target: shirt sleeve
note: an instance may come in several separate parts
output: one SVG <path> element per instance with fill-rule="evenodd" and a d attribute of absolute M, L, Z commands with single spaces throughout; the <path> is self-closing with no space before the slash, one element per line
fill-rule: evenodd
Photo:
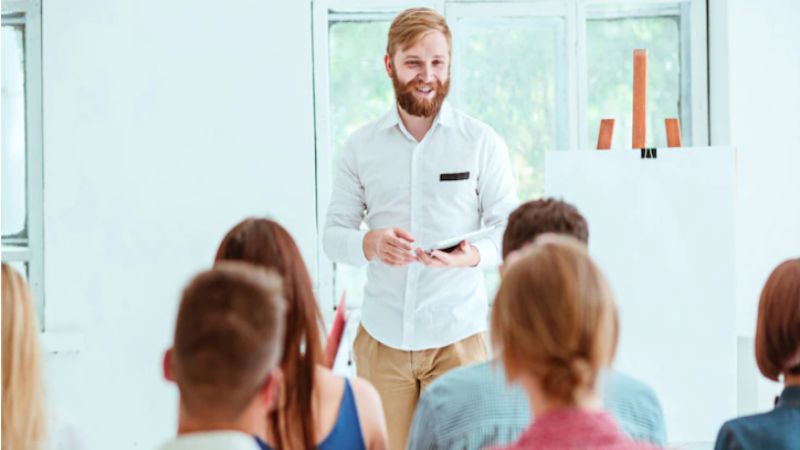
<path fill-rule="evenodd" d="M 492 130 L 486 139 L 485 148 L 482 154 L 481 168 L 477 182 L 482 222 L 485 227 L 496 227 L 494 231 L 488 236 L 472 243 L 480 251 L 480 259 L 478 267 L 483 268 L 495 267 L 500 264 L 502 253 L 502 240 L 509 214 L 519 205 L 507 147 L 503 140 Z"/>
<path fill-rule="evenodd" d="M 424 392 L 421 397 L 416 408 L 409 434 L 407 445 L 407 450 L 431 450 L 438 449 L 436 438 L 438 434 L 437 430 L 436 415 L 436 409 L 432 402 L 430 392 Z"/>
<path fill-rule="evenodd" d="M 352 138 L 347 141 L 343 147 L 337 164 L 330 201 L 326 215 L 326 221 L 323 234 L 323 248 L 327 256 L 335 262 L 349 264 L 355 266 L 361 266 L 368 262 L 363 252 L 363 240 L 367 231 L 359 229 L 366 209 L 364 188 L 359 178 L 356 159 L 355 144 Z"/>

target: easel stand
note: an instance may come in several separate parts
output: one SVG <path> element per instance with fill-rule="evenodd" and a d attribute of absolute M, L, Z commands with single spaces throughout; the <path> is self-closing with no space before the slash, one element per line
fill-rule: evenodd
<path fill-rule="evenodd" d="M 646 123 L 647 119 L 646 110 L 647 76 L 647 49 L 635 49 L 633 57 L 633 72 L 632 145 L 632 149 L 640 149 L 642 158 L 657 158 L 657 148 L 646 148 Z M 597 150 L 610 150 L 612 141 L 615 119 L 602 119 L 598 135 Z M 679 119 L 675 118 L 666 118 L 665 123 L 668 147 L 682 147 L 682 142 Z"/>

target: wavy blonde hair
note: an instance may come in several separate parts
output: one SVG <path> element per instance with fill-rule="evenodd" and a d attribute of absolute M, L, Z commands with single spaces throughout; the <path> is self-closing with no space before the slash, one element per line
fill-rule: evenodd
<path fill-rule="evenodd" d="M 452 46 L 452 35 L 444 17 L 433 9 L 429 8 L 420 7 L 407 9 L 396 16 L 390 26 L 387 41 L 387 53 L 392 59 L 398 49 L 406 50 L 414 45 L 427 34 L 433 31 L 440 31 L 444 36 L 448 44 L 448 49 L 451 50 Z"/>
<path fill-rule="evenodd" d="M 30 291 L 22 276 L 6 264 L 2 265 L 2 450 L 18 450 L 40 448 L 46 435 L 46 422 L 43 385 L 41 376 L 38 326 Z"/>
<path fill-rule="evenodd" d="M 520 252 L 506 270 L 495 300 L 491 322 L 492 341 L 499 353 L 510 379 L 516 379 L 523 374 L 531 376 L 539 382 L 543 391 L 553 399 L 564 405 L 576 405 L 580 394 L 594 391 L 600 370 L 611 364 L 616 348 L 618 329 L 617 313 L 611 292 L 601 272 L 588 255 L 585 245 L 572 237 L 544 234 Z"/>

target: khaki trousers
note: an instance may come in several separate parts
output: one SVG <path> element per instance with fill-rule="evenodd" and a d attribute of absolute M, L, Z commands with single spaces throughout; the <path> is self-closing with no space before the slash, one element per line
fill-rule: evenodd
<path fill-rule="evenodd" d="M 414 351 L 405 351 L 386 346 L 375 339 L 360 325 L 353 346 L 353 353 L 358 375 L 372 383 L 380 394 L 387 423 L 390 450 L 405 450 L 409 431 L 418 399 L 422 391 L 439 376 L 454 368 L 484 361 L 488 358 L 487 350 L 483 333 L 475 334 L 445 347 Z"/>

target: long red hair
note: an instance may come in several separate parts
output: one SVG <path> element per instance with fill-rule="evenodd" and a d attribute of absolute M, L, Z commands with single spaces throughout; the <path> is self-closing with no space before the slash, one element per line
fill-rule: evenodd
<path fill-rule="evenodd" d="M 322 347 L 321 334 L 324 327 L 320 311 L 314 296 L 311 280 L 297 245 L 289 233 L 275 221 L 261 218 L 248 218 L 231 229 L 223 239 L 216 254 L 215 262 L 226 260 L 244 261 L 270 268 L 278 272 L 283 280 L 286 303 L 285 336 L 283 354 L 280 365 L 284 379 L 281 402 L 278 408 L 269 415 L 268 435 L 275 444 L 277 449 L 287 450 L 316 448 L 317 444 L 315 435 L 312 408 L 312 398 L 315 366 L 322 362 Z"/>

